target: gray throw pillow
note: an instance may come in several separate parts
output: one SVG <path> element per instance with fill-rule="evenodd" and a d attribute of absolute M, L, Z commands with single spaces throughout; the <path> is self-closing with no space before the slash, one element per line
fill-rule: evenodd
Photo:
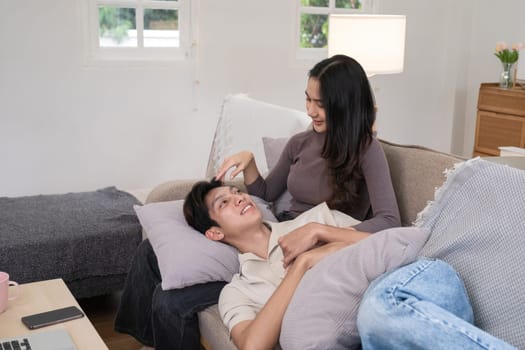
<path fill-rule="evenodd" d="M 403 227 L 384 230 L 374 234 L 370 237 L 328 256 L 307 272 L 301 281 L 286 311 L 281 329 L 280 342 L 283 349 L 352 349 L 359 348 L 360 344 L 356 321 L 359 304 L 364 293 L 372 280 L 384 273 L 414 261 L 418 253 L 429 235 L 429 230 L 413 227 Z"/>
<path fill-rule="evenodd" d="M 183 200 L 152 203 L 141 206 L 134 205 L 135 211 L 143 228 L 146 232 L 157 258 L 162 280 L 162 289 L 166 290 L 185 287 L 196 284 L 217 281 L 230 281 L 233 275 L 239 271 L 238 250 L 228 245 L 207 239 L 204 235 L 190 227 L 186 222 L 182 212 Z M 277 221 L 270 210 L 268 203 L 252 195 L 253 200 L 262 213 L 264 221 Z"/>
<path fill-rule="evenodd" d="M 525 349 L 524 317 L 525 313 L 525 270 L 523 266 L 525 239 L 525 171 L 475 158 L 463 163 L 447 175 L 444 185 L 437 191 L 435 201 L 429 204 L 420 215 L 415 225 L 430 229 L 432 234 L 420 253 L 421 256 L 436 258 L 446 261 L 458 272 L 464 283 L 474 311 L 475 325 L 489 333 L 521 349 Z"/>
<path fill-rule="evenodd" d="M 281 154 L 289 139 L 288 137 L 278 138 L 264 137 L 262 138 L 265 155 L 267 166 L 270 170 L 275 166 L 281 155 Z"/>
<path fill-rule="evenodd" d="M 276 165 L 281 155 L 283 150 L 287 143 L 289 139 L 288 137 L 281 138 L 277 138 L 263 137 L 262 139 L 264 148 L 265 156 L 268 168 L 270 170 Z M 272 209 L 275 214 L 277 214 L 290 209 L 292 196 L 288 191 L 285 191 L 278 199 L 274 201 Z"/>

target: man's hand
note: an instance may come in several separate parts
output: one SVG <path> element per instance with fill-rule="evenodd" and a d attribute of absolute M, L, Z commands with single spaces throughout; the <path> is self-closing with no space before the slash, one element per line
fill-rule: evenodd
<path fill-rule="evenodd" d="M 283 252 L 283 266 L 286 268 L 301 254 L 319 245 L 330 242 L 346 242 L 347 245 L 354 243 L 368 236 L 368 233 L 358 231 L 351 227 L 345 227 L 343 228 L 312 222 L 302 226 L 279 238 L 278 242 Z"/>
<path fill-rule="evenodd" d="M 315 233 L 319 225 L 316 223 L 309 223 L 303 226 L 302 226 L 279 238 L 278 243 L 282 250 L 283 254 L 283 265 L 285 269 L 290 265 L 297 256 L 311 249 L 317 245 L 318 241 Z"/>

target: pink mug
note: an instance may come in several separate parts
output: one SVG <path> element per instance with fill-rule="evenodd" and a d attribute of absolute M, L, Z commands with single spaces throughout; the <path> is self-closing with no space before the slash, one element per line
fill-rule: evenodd
<path fill-rule="evenodd" d="M 0 271 L 0 314 L 4 312 L 7 307 L 7 304 L 9 300 L 11 300 L 15 299 L 18 295 L 16 295 L 9 297 L 9 286 L 18 286 L 17 282 L 11 281 L 9 280 L 9 276 L 7 273 L 3 272 Z"/>

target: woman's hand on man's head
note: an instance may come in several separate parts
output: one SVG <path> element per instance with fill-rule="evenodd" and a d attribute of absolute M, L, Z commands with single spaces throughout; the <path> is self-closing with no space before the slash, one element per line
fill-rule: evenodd
<path fill-rule="evenodd" d="M 215 179 L 223 181 L 228 180 L 233 180 L 241 171 L 245 171 L 253 161 L 254 157 L 253 153 L 246 151 L 242 151 L 226 158 L 217 172 Z M 234 168 L 230 175 L 230 179 L 225 179 L 226 172 L 233 168 Z"/>

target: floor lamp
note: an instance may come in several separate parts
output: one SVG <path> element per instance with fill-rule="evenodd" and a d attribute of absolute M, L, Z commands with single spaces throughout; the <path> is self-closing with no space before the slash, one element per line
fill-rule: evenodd
<path fill-rule="evenodd" d="M 404 60 L 406 16 L 400 15 L 330 15 L 329 20 L 328 53 L 329 57 L 336 54 L 345 54 L 357 60 L 363 67 L 368 77 L 378 74 L 391 74 L 403 72 Z"/>
<path fill-rule="evenodd" d="M 328 57 L 338 54 L 344 54 L 353 58 L 361 64 L 369 78 L 377 74 L 393 74 L 402 72 L 404 65 L 405 37 L 406 19 L 405 15 L 330 15 L 329 20 L 328 53 Z M 375 123 L 372 130 L 376 130 Z M 377 104 L 374 105 L 377 113 Z M 371 94 L 375 95 L 373 89 Z"/>

